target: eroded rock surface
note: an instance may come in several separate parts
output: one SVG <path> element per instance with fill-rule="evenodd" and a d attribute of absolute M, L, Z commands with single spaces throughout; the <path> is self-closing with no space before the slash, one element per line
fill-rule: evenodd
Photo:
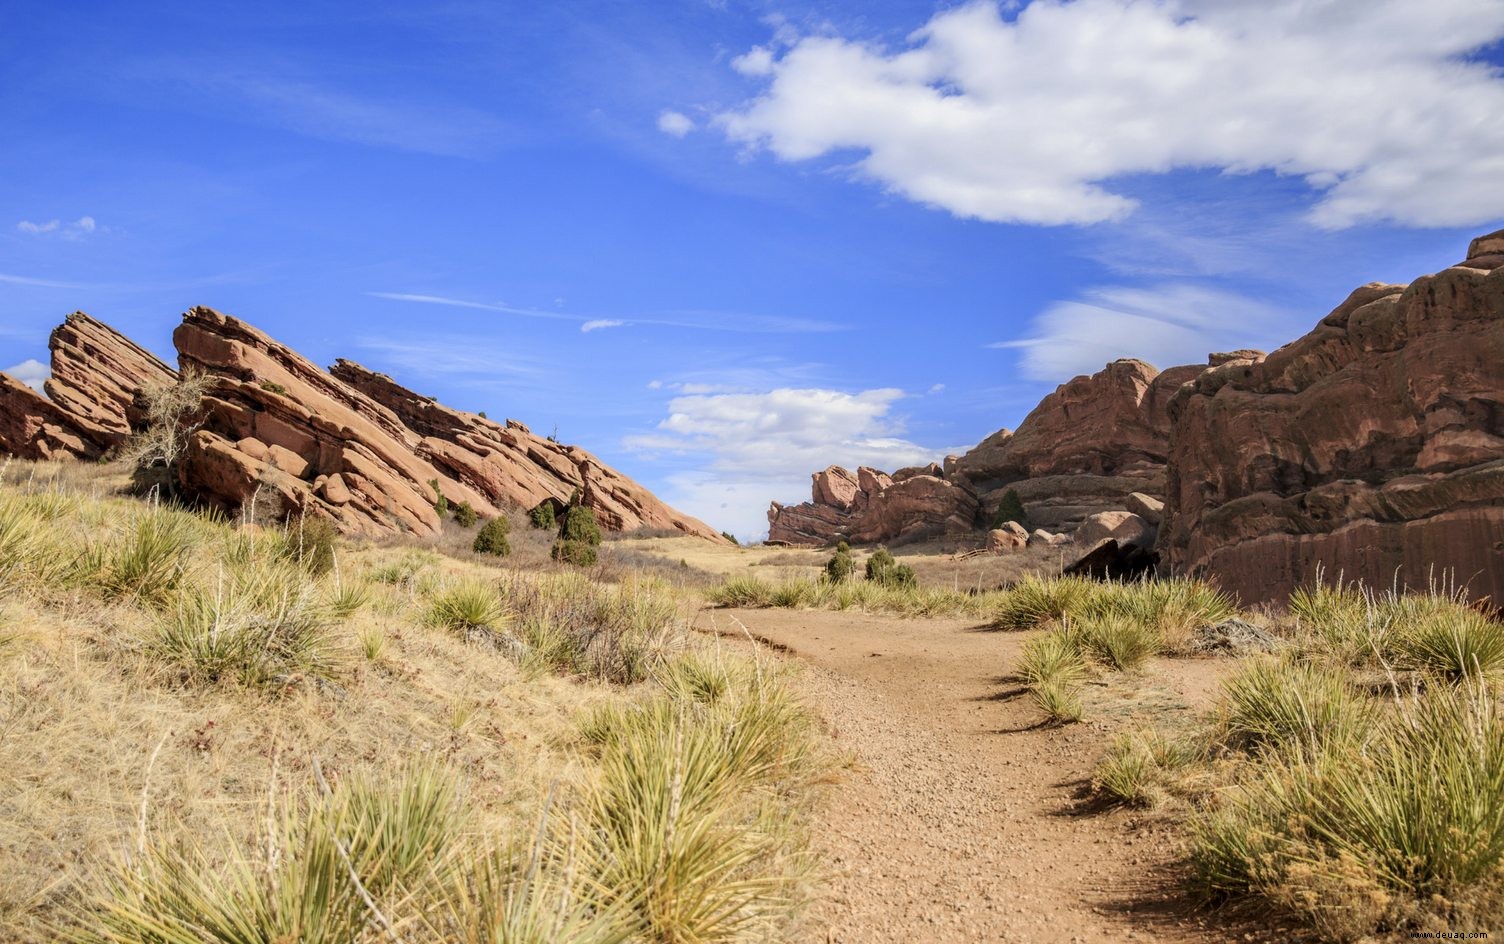
<path fill-rule="evenodd" d="M 81 312 L 74 312 L 50 335 L 50 378 L 44 383 L 45 397 L 11 377 L 0 374 L 0 451 L 25 459 L 98 459 L 123 444 L 142 420 L 143 393 L 176 383 L 176 373 L 162 361 L 109 326 Z"/>
<path fill-rule="evenodd" d="M 1433 577 L 1453 579 L 1473 596 L 1504 600 L 1504 237 L 1503 231 L 1473 241 L 1467 261 L 1404 286 L 1371 284 L 1358 289 L 1309 334 L 1265 357 L 1232 357 L 1179 391 L 1169 409 L 1175 423 L 1160 549 L 1176 571 L 1213 576 L 1247 603 L 1282 599 L 1323 569 L 1327 577 L 1424 589 Z"/>

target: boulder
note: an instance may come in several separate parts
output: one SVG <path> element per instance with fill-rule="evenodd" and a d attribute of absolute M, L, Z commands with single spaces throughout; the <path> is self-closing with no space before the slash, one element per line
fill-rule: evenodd
<path fill-rule="evenodd" d="M 989 531 L 986 546 L 986 550 L 991 553 L 1002 553 L 1018 549 L 1027 546 L 1028 542 L 1027 536 L 1021 537 L 1012 531 L 1000 528 Z"/>
<path fill-rule="evenodd" d="M 1070 542 L 1070 538 L 1065 535 L 1056 534 L 1040 529 L 1036 529 L 1028 534 L 1027 543 L 1028 547 L 1056 546 Z"/>
<path fill-rule="evenodd" d="M 1247 603 L 1279 601 L 1321 572 L 1378 587 L 1426 588 L 1433 579 L 1452 580 L 1471 597 L 1504 600 L 1504 369 L 1504 235 L 1504 231 L 1475 239 L 1464 262 L 1404 286 L 1374 283 L 1358 289 L 1305 336 L 1263 358 L 1233 358 L 1178 390 L 1169 407 L 1174 427 L 1160 549 L 1175 572 L 1212 577 Z"/>
<path fill-rule="evenodd" d="M 892 474 L 890 483 L 902 481 L 920 475 L 927 475 L 935 477 L 945 477 L 942 467 L 936 463 L 931 463 L 925 466 L 919 466 L 900 468 Z"/>
<path fill-rule="evenodd" d="M 1094 514 L 1085 519 L 1074 534 L 1075 541 L 1085 547 L 1093 547 L 1106 539 L 1113 539 L 1120 545 L 1153 546 L 1153 533 L 1149 523 L 1137 515 L 1127 511 L 1110 511 Z"/>
<path fill-rule="evenodd" d="M 1164 507 L 1163 501 L 1141 492 L 1137 492 L 1129 494 L 1125 500 L 1125 509 L 1138 516 L 1150 525 L 1156 526 L 1161 523 Z"/>
<path fill-rule="evenodd" d="M 833 465 L 820 472 L 812 474 L 812 490 L 814 502 L 844 511 L 850 510 L 861 490 L 858 477 L 843 467 Z"/>

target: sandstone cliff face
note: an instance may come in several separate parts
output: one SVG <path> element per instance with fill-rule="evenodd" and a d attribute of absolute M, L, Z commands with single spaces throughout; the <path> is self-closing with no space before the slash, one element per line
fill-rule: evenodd
<path fill-rule="evenodd" d="M 707 524 L 670 508 L 639 484 L 603 464 L 581 447 L 560 444 L 534 435 L 521 423 L 499 424 L 475 414 L 454 410 L 397 384 L 393 379 L 341 358 L 331 369 L 331 375 L 388 409 L 417 437 L 416 451 L 442 473 L 470 487 L 496 505 L 531 508 L 549 499 L 563 503 L 579 488 L 583 503 L 596 510 L 597 519 L 606 530 L 627 531 L 641 528 L 678 531 L 717 541 L 725 540 Z"/>
<path fill-rule="evenodd" d="M 1504 236 L 1504 231 L 1472 241 L 1467 261 L 1405 286 L 1373 284 L 1360 288 L 1306 336 L 1265 357 L 1234 358 L 1203 373 L 1169 404 L 1174 427 L 1160 549 L 1176 572 L 1211 575 L 1248 603 L 1281 599 L 1324 569 L 1327 577 L 1420 588 L 1446 573 L 1476 596 L 1504 603 Z"/>
<path fill-rule="evenodd" d="M 123 443 L 142 419 L 138 403 L 142 393 L 176 383 L 176 373 L 160 360 L 108 326 L 83 313 L 75 312 L 52 332 L 49 340 L 51 376 L 44 384 L 45 398 L 11 377 L 0 374 L 0 452 L 26 459 L 98 459 Z"/>
<path fill-rule="evenodd" d="M 1096 374 L 1074 378 L 1043 399 L 1015 431 L 1001 430 L 958 459 L 950 479 L 965 478 L 990 512 L 1009 487 L 1018 493 L 1032 524 L 1054 530 L 1072 530 L 1090 514 L 1121 508 L 1128 495 L 1138 491 L 1155 495 L 1163 493 L 1164 467 L 1169 450 L 1168 404 L 1179 386 L 1207 368 L 1196 364 L 1160 371 L 1142 361 L 1129 359 L 1112 362 Z"/>

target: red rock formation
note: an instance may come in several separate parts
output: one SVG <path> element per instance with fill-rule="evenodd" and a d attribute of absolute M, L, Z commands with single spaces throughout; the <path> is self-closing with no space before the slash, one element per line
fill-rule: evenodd
<path fill-rule="evenodd" d="M 154 356 L 108 326 L 81 312 L 75 312 L 50 334 L 51 376 L 45 383 L 46 398 L 8 376 L 0 387 L 0 453 L 31 459 L 97 459 L 122 444 L 141 420 L 138 404 L 144 392 L 176 383 L 176 373 Z"/>
<path fill-rule="evenodd" d="M 916 475 L 891 484 L 869 497 L 866 506 L 851 528 L 851 538 L 861 542 L 889 542 L 968 533 L 977 528 L 979 506 L 975 494 L 965 487 L 930 475 Z"/>
<path fill-rule="evenodd" d="M 332 376 L 387 408 L 418 437 L 415 451 L 446 475 L 484 495 L 492 504 L 530 509 L 548 499 L 564 502 L 579 488 L 584 504 L 594 509 L 603 528 L 616 531 L 645 529 L 674 530 L 720 542 L 725 539 L 707 524 L 668 507 L 639 484 L 604 465 L 585 450 L 532 435 L 524 425 L 510 420 L 505 426 L 474 414 L 454 410 L 397 384 L 393 379 L 341 358 L 331 369 Z"/>
<path fill-rule="evenodd" d="M 1247 603 L 1282 599 L 1324 567 L 1328 579 L 1362 580 L 1376 587 L 1424 587 L 1432 577 L 1449 576 L 1475 596 L 1504 600 L 1504 231 L 1473 241 L 1467 261 L 1404 286 L 1373 284 L 1361 287 L 1307 335 L 1267 356 L 1233 359 L 1207 371 L 1178 393 L 1169 407 L 1175 428 L 1160 549 L 1176 572 L 1212 575 Z"/>
<path fill-rule="evenodd" d="M 140 399 L 143 392 L 170 386 L 176 382 L 176 372 L 158 358 L 106 325 L 81 312 L 75 312 L 50 334 L 51 374 L 44 386 L 47 396 L 65 410 L 98 427 L 118 445 L 143 421 Z"/>
<path fill-rule="evenodd" d="M 1161 371 L 1139 360 L 1118 360 L 1093 375 L 1076 377 L 1043 399 L 1015 431 L 1000 429 L 958 460 L 946 479 L 965 478 L 982 497 L 983 504 L 992 509 L 1009 487 L 1018 493 L 1032 524 L 1070 531 L 1090 514 L 1121 508 L 1128 495 L 1138 491 L 1157 496 L 1163 492 L 1163 470 L 1169 448 L 1168 403 L 1180 386 L 1207 368 L 1194 364 Z"/>
<path fill-rule="evenodd" d="M 812 475 L 812 501 L 788 507 L 773 501 L 768 513 L 770 542 L 797 545 L 824 545 L 843 538 L 864 542 L 890 541 L 969 532 L 976 527 L 977 499 L 967 488 L 948 482 L 922 468 L 904 469 L 902 479 L 865 466 L 854 473 L 836 465 Z"/>

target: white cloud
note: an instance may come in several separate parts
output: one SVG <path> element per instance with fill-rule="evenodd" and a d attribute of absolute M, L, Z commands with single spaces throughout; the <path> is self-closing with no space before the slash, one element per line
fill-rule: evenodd
<path fill-rule="evenodd" d="M 1208 353 L 1250 347 L 1269 349 L 1300 333 L 1294 313 L 1229 292 L 1187 284 L 1169 284 L 1150 288 L 1108 287 L 1086 291 L 1079 299 L 1053 303 L 1033 320 L 1031 337 L 989 344 L 994 349 L 1013 349 L 1021 351 L 1021 372 L 1030 379 L 1060 383 L 1078 374 L 1093 373 L 1112 359 L 1138 357 L 1160 368 L 1205 361 Z"/>
<path fill-rule="evenodd" d="M 35 359 L 27 359 L 21 363 L 5 368 L 3 372 L 26 384 L 41 393 L 44 383 L 50 376 L 50 370 L 49 366 Z"/>
<path fill-rule="evenodd" d="M 687 116 L 677 111 L 665 110 L 657 118 L 657 128 L 664 133 L 676 138 L 683 138 L 696 128 L 695 122 Z"/>
<path fill-rule="evenodd" d="M 903 438 L 904 427 L 891 410 L 907 394 L 893 387 L 852 393 L 822 388 L 781 388 L 759 393 L 684 393 L 668 402 L 669 413 L 654 432 L 627 437 L 623 444 L 642 453 L 687 453 L 704 459 L 700 468 L 670 477 L 670 492 L 665 498 L 673 505 L 741 536 L 750 537 L 766 533 L 766 505 L 773 498 L 787 503 L 809 499 L 809 474 L 833 463 L 849 466 L 868 465 L 887 470 L 935 461 L 947 450 L 929 448 Z"/>
<path fill-rule="evenodd" d="M 729 137 L 792 162 L 855 150 L 857 172 L 910 199 L 968 218 L 1047 224 L 1089 223 L 1123 218 L 1136 204 L 1109 185 L 1121 175 L 1164 173 L 1176 168 L 1219 168 L 1235 174 L 1264 170 L 1303 177 L 1320 195 L 1309 216 L 1319 226 L 1336 228 L 1376 219 L 1426 226 L 1472 225 L 1504 217 L 1504 83 L 1497 69 L 1463 57 L 1504 36 L 1504 0 L 1063 0 L 1036 0 L 1008 21 L 993 2 L 975 2 L 938 13 L 898 51 L 834 36 L 803 36 L 779 56 L 760 46 L 733 61 L 740 73 L 769 80 L 761 97 L 718 118 Z"/>
<path fill-rule="evenodd" d="M 57 218 L 40 223 L 28 220 L 19 221 L 16 225 L 17 231 L 30 235 L 55 235 L 67 239 L 78 239 L 103 229 L 93 217 L 85 215 L 76 221 L 65 223 Z"/>
<path fill-rule="evenodd" d="M 581 325 L 580 329 L 582 333 L 588 333 L 597 330 L 622 326 L 626 324 L 625 321 L 613 319 L 593 319 L 585 322 Z"/>

